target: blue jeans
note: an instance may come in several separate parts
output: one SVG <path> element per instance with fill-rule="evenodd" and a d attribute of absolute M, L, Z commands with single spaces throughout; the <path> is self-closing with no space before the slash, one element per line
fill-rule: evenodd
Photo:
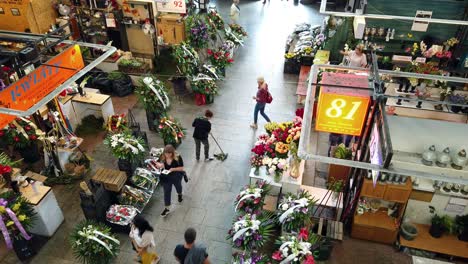
<path fill-rule="evenodd" d="M 258 111 L 264 117 L 267 122 L 270 122 L 270 120 L 269 118 L 264 112 L 266 104 L 267 103 L 263 103 L 257 102 L 255 106 L 254 113 L 254 124 L 257 124 L 258 116 Z"/>

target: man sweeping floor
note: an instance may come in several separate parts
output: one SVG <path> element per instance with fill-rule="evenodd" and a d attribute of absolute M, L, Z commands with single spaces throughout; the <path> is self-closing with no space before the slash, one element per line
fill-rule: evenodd
<path fill-rule="evenodd" d="M 208 137 L 211 130 L 211 124 L 209 120 L 213 117 L 212 111 L 206 109 L 204 117 L 199 117 L 195 118 L 192 125 L 195 129 L 194 130 L 193 137 L 195 141 L 196 147 L 196 159 L 198 162 L 200 158 L 200 154 L 201 142 L 204 146 L 205 161 L 210 161 L 214 159 L 209 156 L 209 144 Z"/>

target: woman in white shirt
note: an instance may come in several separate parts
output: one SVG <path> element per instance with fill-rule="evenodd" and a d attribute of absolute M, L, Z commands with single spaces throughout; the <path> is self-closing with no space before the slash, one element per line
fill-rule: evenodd
<path fill-rule="evenodd" d="M 363 44 L 358 44 L 353 51 L 340 51 L 341 54 L 347 56 L 348 63 L 347 66 L 356 67 L 366 67 L 367 65 L 367 60 L 366 56 L 363 52 L 364 46 Z"/>
<path fill-rule="evenodd" d="M 131 238 L 133 246 L 134 246 L 143 264 L 155 264 L 159 262 L 159 258 L 156 253 L 155 246 L 155 242 L 153 233 L 154 229 L 144 218 L 138 215 L 134 219 L 131 225 L 131 230 L 129 236 Z"/>
<path fill-rule="evenodd" d="M 239 0 L 233 0 L 233 2 L 231 6 L 230 13 L 231 23 L 236 24 L 238 24 L 238 20 L 240 15 L 240 9 L 238 5 L 239 4 Z"/>

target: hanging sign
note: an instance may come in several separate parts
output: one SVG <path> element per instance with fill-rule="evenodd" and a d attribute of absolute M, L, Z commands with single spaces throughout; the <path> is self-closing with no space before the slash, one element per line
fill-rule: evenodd
<path fill-rule="evenodd" d="M 411 30 L 413 31 L 426 32 L 429 24 L 429 22 L 428 22 L 417 20 L 417 18 L 431 18 L 432 16 L 432 11 L 427 11 L 417 10 L 416 12 L 415 19 L 413 22 L 413 24 Z"/>
<path fill-rule="evenodd" d="M 170 0 L 166 1 L 156 1 L 156 5 L 158 13 L 159 12 L 178 13 L 185 14 L 186 12 L 186 5 L 185 0 Z"/>
<path fill-rule="evenodd" d="M 74 45 L 53 58 L 30 73 L 6 88 L 0 91 L 0 107 L 23 111 L 26 111 L 46 96 L 64 82 L 84 67 L 84 64 L 79 45 Z M 0 128 L 2 128 L 15 119 L 15 116 L 0 114 Z"/>
<path fill-rule="evenodd" d="M 315 128 L 319 131 L 359 136 L 361 132 L 367 114 L 367 110 L 370 100 L 369 90 L 361 90 L 345 88 L 330 87 L 325 85 L 338 85 L 348 87 L 355 87 L 368 88 L 368 81 L 367 76 L 358 74 L 323 72 L 317 110 L 316 124 Z"/>

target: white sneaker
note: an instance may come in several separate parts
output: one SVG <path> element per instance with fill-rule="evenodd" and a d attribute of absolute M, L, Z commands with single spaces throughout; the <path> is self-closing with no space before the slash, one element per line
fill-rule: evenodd
<path fill-rule="evenodd" d="M 254 129 L 257 129 L 258 128 L 257 124 L 251 124 L 250 127 Z"/>
<path fill-rule="evenodd" d="M 214 158 L 212 157 L 208 157 L 210 158 L 206 158 L 205 161 L 206 162 L 214 160 Z"/>

